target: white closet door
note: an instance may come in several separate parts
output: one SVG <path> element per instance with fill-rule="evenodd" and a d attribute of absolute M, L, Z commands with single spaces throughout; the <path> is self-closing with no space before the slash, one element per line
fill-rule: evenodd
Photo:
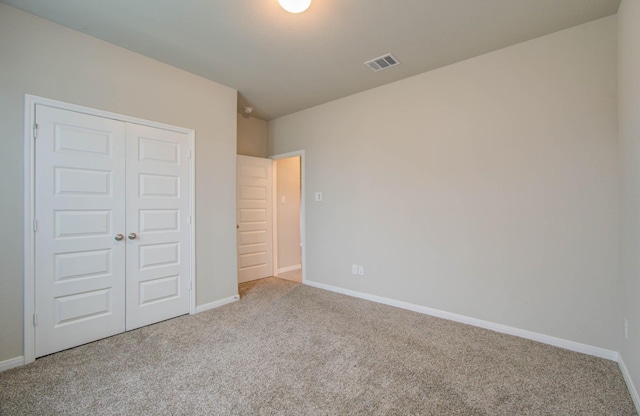
<path fill-rule="evenodd" d="M 93 116 L 37 105 L 36 110 L 36 121 L 39 127 L 35 147 L 37 166 L 35 184 L 35 192 L 37 231 L 35 235 L 36 317 L 36 357 L 41 356 L 122 332 L 125 328 L 125 239 L 115 240 L 119 233 L 125 234 L 125 123 Z"/>
<path fill-rule="evenodd" d="M 187 134 L 158 129 L 134 124 L 127 124 L 127 202 L 126 215 L 127 229 L 126 282 L 127 300 L 126 328 L 129 330 L 184 314 L 189 312 L 190 247 L 189 228 L 189 139 Z"/>

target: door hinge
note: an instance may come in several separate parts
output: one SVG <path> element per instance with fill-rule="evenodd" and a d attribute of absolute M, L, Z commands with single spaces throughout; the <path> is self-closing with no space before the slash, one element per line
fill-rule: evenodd
<path fill-rule="evenodd" d="M 189 281 L 189 290 L 192 290 L 192 281 Z"/>
<path fill-rule="evenodd" d="M 34 123 L 33 128 L 33 135 L 34 139 L 37 139 L 38 125 L 37 123 Z"/>
<path fill-rule="evenodd" d="M 192 224 L 192 217 L 190 214 L 188 217 L 188 224 Z"/>
<path fill-rule="evenodd" d="M 36 313 L 34 313 L 33 316 L 33 325 L 34 327 L 38 325 L 38 317 Z"/>
<path fill-rule="evenodd" d="M 39 220 L 35 219 L 33 221 L 33 232 L 37 232 L 38 228 L 38 221 Z"/>
<path fill-rule="evenodd" d="M 190 149 L 189 148 L 188 159 L 192 159 L 192 150 Z"/>

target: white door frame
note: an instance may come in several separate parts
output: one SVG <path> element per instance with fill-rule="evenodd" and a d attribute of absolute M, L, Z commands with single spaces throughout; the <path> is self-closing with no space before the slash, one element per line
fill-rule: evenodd
<path fill-rule="evenodd" d="M 301 161 L 300 173 L 301 191 L 300 220 L 300 239 L 302 247 L 302 283 L 306 284 L 307 280 L 306 269 L 306 231 L 305 208 L 306 200 L 305 195 L 306 191 L 305 176 L 306 161 L 305 160 L 305 150 L 300 150 L 291 152 L 268 156 L 274 161 L 273 180 L 273 192 L 276 192 L 277 186 L 276 187 L 277 175 L 275 160 L 284 159 L 299 156 Z M 273 203 L 275 208 L 272 213 L 273 231 L 273 253 L 274 275 L 277 275 L 277 269 L 278 265 L 277 260 L 277 217 L 276 206 L 277 198 L 274 193 Z"/>
<path fill-rule="evenodd" d="M 196 313 L 195 244 L 195 136 L 194 130 L 128 116 L 27 94 L 25 98 L 24 151 L 24 206 L 25 210 L 24 223 L 24 348 L 24 365 L 35 361 L 35 328 L 34 324 L 35 300 L 35 238 L 34 234 L 35 218 L 35 147 L 34 142 L 37 132 L 35 121 L 35 109 L 38 104 L 100 117 L 183 133 L 189 136 L 190 159 L 189 180 L 189 215 L 191 220 L 189 225 L 190 239 L 190 269 L 189 278 L 191 287 L 190 302 L 190 314 Z"/>

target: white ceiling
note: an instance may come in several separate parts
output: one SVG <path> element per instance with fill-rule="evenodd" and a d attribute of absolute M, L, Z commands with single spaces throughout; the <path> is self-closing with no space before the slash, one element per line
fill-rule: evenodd
<path fill-rule="evenodd" d="M 368 89 L 616 13 L 621 0 L 315 0 L 305 14 L 290 14 L 281 9 L 276 0 L 0 0 L 5 3 L 50 20 L 239 90 L 239 108 L 248 105 L 255 108 L 254 116 L 268 120 Z M 363 62 L 389 52 L 400 61 L 401 65 L 375 74 Z"/>

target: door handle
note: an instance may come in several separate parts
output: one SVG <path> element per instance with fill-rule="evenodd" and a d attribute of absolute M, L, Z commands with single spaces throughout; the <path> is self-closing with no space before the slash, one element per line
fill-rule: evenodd
<path fill-rule="evenodd" d="M 124 235 L 119 233 L 115 235 L 115 239 L 116 241 L 120 241 L 124 239 Z"/>
<path fill-rule="evenodd" d="M 128 238 L 128 239 L 133 240 L 137 238 L 137 234 L 132 232 L 133 233 L 129 233 Z"/>

